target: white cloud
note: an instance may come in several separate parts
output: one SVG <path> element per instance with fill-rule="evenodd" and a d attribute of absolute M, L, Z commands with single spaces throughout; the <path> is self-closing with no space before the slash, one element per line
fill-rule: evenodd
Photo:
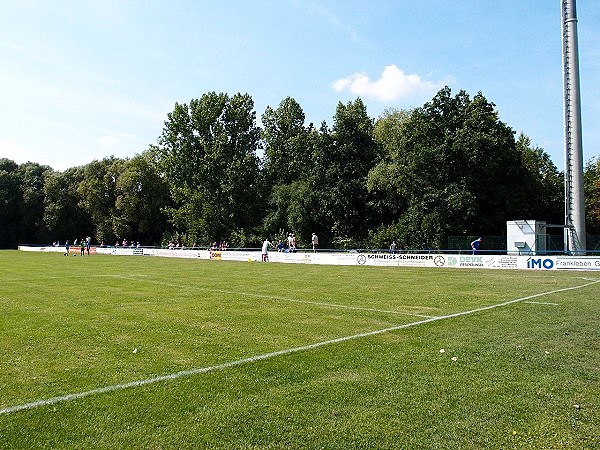
<path fill-rule="evenodd" d="M 425 80 L 420 76 L 416 74 L 407 74 L 402 70 L 393 64 L 385 67 L 380 79 L 373 81 L 364 72 L 356 73 L 348 77 L 339 79 L 334 82 L 332 88 L 338 92 L 347 91 L 364 98 L 381 102 L 390 102 L 432 95 L 443 86 L 443 82 L 434 82 Z"/>

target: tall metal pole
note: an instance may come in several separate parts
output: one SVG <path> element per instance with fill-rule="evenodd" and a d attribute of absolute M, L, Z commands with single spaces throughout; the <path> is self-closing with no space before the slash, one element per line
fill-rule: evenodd
<path fill-rule="evenodd" d="M 565 251 L 578 255 L 585 255 L 586 249 L 585 210 L 583 183 L 583 159 L 579 68 L 576 4 L 576 0 L 561 0 L 562 23 L 563 59 L 564 118 L 565 124 Z"/>

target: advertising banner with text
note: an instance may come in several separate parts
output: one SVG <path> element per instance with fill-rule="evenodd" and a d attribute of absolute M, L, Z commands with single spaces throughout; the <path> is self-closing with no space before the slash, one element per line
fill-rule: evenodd
<path fill-rule="evenodd" d="M 268 252 L 268 261 L 275 263 L 338 265 L 377 266 L 408 267 L 449 268 L 512 269 L 531 270 L 567 270 L 600 271 L 600 257 L 574 256 L 538 256 L 516 255 L 476 255 L 419 253 L 367 253 L 350 251 L 334 253 L 316 252 L 299 252 L 295 253 L 275 252 Z M 172 249 L 118 248 L 98 248 L 93 249 L 96 253 L 121 256 L 149 256 L 227 261 L 260 262 L 262 258 L 261 251 L 237 251 L 233 250 L 223 251 Z M 20 246 L 19 251 L 64 252 L 64 248 L 53 247 Z"/>

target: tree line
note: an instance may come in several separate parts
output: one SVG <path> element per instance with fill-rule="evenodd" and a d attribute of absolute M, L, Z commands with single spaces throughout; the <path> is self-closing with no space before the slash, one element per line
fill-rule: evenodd
<path fill-rule="evenodd" d="M 563 177 L 544 150 L 532 144 L 527 135 L 517 134 L 499 119 L 495 106 L 479 93 L 472 98 L 463 90 L 454 95 L 447 86 L 422 106 L 409 110 L 389 109 L 376 119 L 370 117 L 361 98 L 337 105 L 332 124 L 306 125 L 304 111 L 295 99 L 287 97 L 275 109 L 267 107 L 258 126 L 251 95 L 209 92 L 185 104 L 177 103 L 168 115 L 156 144 L 132 158 L 109 157 L 60 172 L 33 162 L 19 165 L 7 159 L 0 159 L 0 248 L 13 248 L 22 243 L 43 244 L 88 236 L 110 245 L 125 239 L 148 245 L 163 245 L 170 240 L 187 246 L 208 246 L 214 242 L 227 241 L 231 247 L 256 247 L 266 237 L 275 241 L 295 232 L 299 246 L 307 245 L 313 231 L 318 235 L 322 248 L 387 248 L 393 239 L 401 249 L 445 249 L 450 236 L 505 235 L 506 220 L 535 219 L 557 224 L 564 223 Z M 600 234 L 600 161 L 589 161 L 585 173 L 587 232 Z"/>

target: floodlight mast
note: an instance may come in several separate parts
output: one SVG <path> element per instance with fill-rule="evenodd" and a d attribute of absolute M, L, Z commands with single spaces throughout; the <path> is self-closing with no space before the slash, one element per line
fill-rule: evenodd
<path fill-rule="evenodd" d="M 565 229 L 564 238 L 565 252 L 577 255 L 586 255 L 585 209 L 583 185 L 583 159 L 580 88 L 576 4 L 576 0 L 561 0 L 563 56 L 563 75 L 565 142 Z"/>

